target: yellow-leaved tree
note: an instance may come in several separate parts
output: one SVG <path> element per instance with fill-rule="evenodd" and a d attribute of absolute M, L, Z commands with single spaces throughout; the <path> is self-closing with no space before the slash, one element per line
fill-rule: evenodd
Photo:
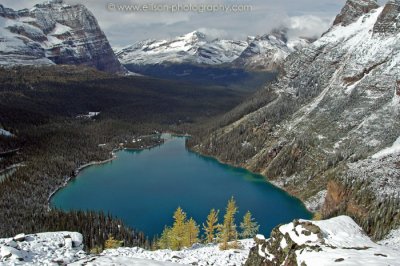
<path fill-rule="evenodd" d="M 211 209 L 210 213 L 208 214 L 207 219 L 205 225 L 203 222 L 203 229 L 205 234 L 206 240 L 205 238 L 206 243 L 213 243 L 216 237 L 216 232 L 219 226 L 218 221 L 219 210 Z"/>
<path fill-rule="evenodd" d="M 226 209 L 226 212 L 224 216 L 224 220 L 222 225 L 219 229 L 220 248 L 221 250 L 225 250 L 231 248 L 236 248 L 240 245 L 239 244 L 237 240 L 238 236 L 237 230 L 236 229 L 235 216 L 238 211 L 234 198 L 232 197 L 228 202 Z"/>
<path fill-rule="evenodd" d="M 111 235 L 110 234 L 108 238 L 105 242 L 104 247 L 106 249 L 113 249 L 118 248 L 122 246 L 123 246 L 123 241 L 117 240 Z"/>
<path fill-rule="evenodd" d="M 198 235 L 199 237 L 199 227 L 196 222 L 193 218 L 190 218 L 188 222 L 187 220 L 186 226 L 185 239 L 184 245 L 187 247 L 189 247 L 193 245 L 194 244 L 199 242 Z"/>
<path fill-rule="evenodd" d="M 243 220 L 240 225 L 241 231 L 240 236 L 243 238 L 249 238 L 253 237 L 258 233 L 259 227 L 258 223 L 254 220 L 250 211 L 246 211 L 248 212 L 244 215 Z"/>
<path fill-rule="evenodd" d="M 182 249 L 185 245 L 186 218 L 186 214 L 179 206 L 178 208 L 173 215 L 174 221 L 174 222 L 173 226 L 171 230 L 170 248 L 174 250 L 178 250 Z"/>

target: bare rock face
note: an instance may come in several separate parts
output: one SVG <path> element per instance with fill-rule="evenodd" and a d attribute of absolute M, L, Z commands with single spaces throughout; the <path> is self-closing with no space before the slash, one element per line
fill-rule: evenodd
<path fill-rule="evenodd" d="M 83 65 L 95 68 L 99 70 L 114 73 L 124 72 L 125 70 L 116 58 L 108 41 L 105 35 L 100 28 L 95 17 L 86 7 L 80 4 L 74 5 L 68 5 L 60 0 L 55 0 L 37 5 L 30 10 L 26 9 L 17 11 L 0 6 L 0 25 L 5 45 L 0 48 L 0 58 L 1 64 L 36 64 L 47 63 L 79 65 Z"/>
<path fill-rule="evenodd" d="M 373 29 L 374 33 L 376 33 L 391 34 L 400 32 L 400 1 L 398 0 L 390 0 L 385 6 L 376 23 L 375 24 Z"/>
<path fill-rule="evenodd" d="M 365 14 L 369 12 L 373 9 L 375 9 L 379 7 L 376 0 L 348 0 L 345 5 L 341 11 L 341 12 L 335 19 L 333 25 L 342 24 L 342 26 L 346 26 L 354 22 L 360 17 Z"/>

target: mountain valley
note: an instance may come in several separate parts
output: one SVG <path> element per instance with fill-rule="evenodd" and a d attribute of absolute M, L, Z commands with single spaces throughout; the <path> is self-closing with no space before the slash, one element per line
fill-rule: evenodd
<path fill-rule="evenodd" d="M 240 40 L 214 38 L 199 30 L 164 40 L 151 39 L 137 42 L 122 49 L 113 49 L 94 15 L 83 4 L 68 4 L 61 0 L 51 0 L 28 9 L 16 10 L 0 6 L 0 265 L 26 264 L 119 265 L 171 265 L 180 264 L 205 265 L 399 265 L 400 232 L 400 0 L 389 0 L 381 6 L 376 0 L 348 0 L 325 33 L 320 38 L 292 37 L 284 26 L 265 34 Z M 301 200 L 314 216 L 312 220 L 302 217 L 275 227 L 268 237 L 253 233 L 254 238 L 237 241 L 237 234 L 227 238 L 234 248 L 222 251 L 217 243 L 206 243 L 201 235 L 198 243 L 179 251 L 155 250 L 162 236 L 151 238 L 107 211 L 59 210 L 50 204 L 51 197 L 75 178 L 83 168 L 114 160 L 118 150 L 133 149 L 142 155 L 147 163 L 147 149 L 154 147 L 160 151 L 163 141 L 160 132 L 187 136 L 184 147 L 190 156 L 213 157 L 221 163 L 248 170 L 261 178 L 256 182 L 268 182 Z M 161 195 L 179 197 L 173 188 L 165 192 L 158 181 L 150 180 Z M 172 148 L 161 165 L 168 168 L 168 160 L 178 153 Z M 257 208 L 274 205 L 272 197 L 270 202 L 256 202 Z M 127 178 L 147 177 L 132 170 Z M 109 249 L 105 243 L 111 239 L 120 244 Z M 163 199 L 156 202 L 166 210 Z M 142 188 L 133 186 L 128 194 Z M 143 216 L 153 211 L 145 209 Z M 198 224 L 201 233 L 205 229 Z M 233 218 L 232 227 L 237 227 Z"/>

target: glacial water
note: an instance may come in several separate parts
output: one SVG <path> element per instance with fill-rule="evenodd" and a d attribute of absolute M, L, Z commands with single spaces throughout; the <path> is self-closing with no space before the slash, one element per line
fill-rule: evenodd
<path fill-rule="evenodd" d="M 300 201 L 265 181 L 264 177 L 241 169 L 222 164 L 214 159 L 201 156 L 185 149 L 185 138 L 166 135 L 166 141 L 163 145 L 146 150 L 136 151 L 123 150 L 117 153 L 118 158 L 105 164 L 92 166 L 85 169 L 64 188 L 58 191 L 51 199 L 51 205 L 64 210 L 102 210 L 120 218 L 127 224 L 132 227 L 143 231 L 150 237 L 161 233 L 165 225 L 172 225 L 172 213 L 179 206 L 200 224 L 204 222 L 211 208 L 221 209 L 221 218 L 228 199 L 233 195 L 240 209 L 237 218 L 238 225 L 246 211 L 250 210 L 260 225 L 260 232 L 268 236 L 272 228 L 281 223 L 289 222 L 296 218 L 310 218 L 311 214 L 307 211 Z"/>

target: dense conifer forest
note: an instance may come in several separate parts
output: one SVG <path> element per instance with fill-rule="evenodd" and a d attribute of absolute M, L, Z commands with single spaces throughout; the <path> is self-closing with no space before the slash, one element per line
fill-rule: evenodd
<path fill-rule="evenodd" d="M 109 159 L 113 150 L 129 146 L 131 140 L 140 136 L 168 130 L 183 133 L 196 132 L 198 124 L 225 112 L 237 104 L 246 96 L 243 92 L 235 91 L 220 87 L 204 87 L 182 82 L 177 82 L 141 77 L 119 77 L 86 68 L 65 66 L 39 68 L 24 67 L 0 69 L 0 128 L 11 132 L 13 136 L 0 136 L 0 171 L 15 170 L 0 181 L 0 236 L 9 237 L 21 232 L 30 233 L 64 230 L 83 232 L 86 248 L 104 247 L 105 240 L 111 237 L 123 241 L 123 245 L 150 247 L 144 235 L 126 226 L 116 218 L 106 214 L 93 212 L 64 212 L 52 209 L 48 204 L 50 196 L 60 187 L 77 174 L 77 169 L 90 162 Z M 154 145 L 160 141 L 155 139 Z M 146 146 L 152 145 L 151 140 Z"/>

